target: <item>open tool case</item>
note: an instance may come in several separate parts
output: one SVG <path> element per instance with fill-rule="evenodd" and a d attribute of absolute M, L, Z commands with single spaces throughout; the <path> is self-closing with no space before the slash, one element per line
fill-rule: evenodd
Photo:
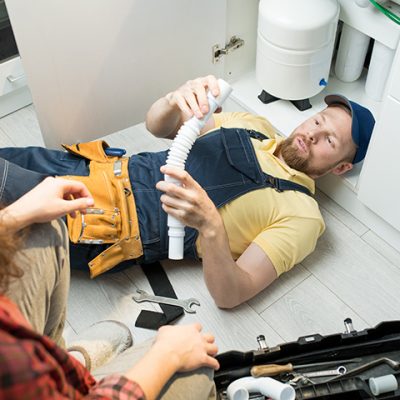
<path fill-rule="evenodd" d="M 400 385 L 395 383 L 400 381 L 400 321 L 393 321 L 383 322 L 375 327 L 359 331 L 354 330 L 350 319 L 345 319 L 346 332 L 325 336 L 317 334 L 301 337 L 295 342 L 286 343 L 269 348 L 258 339 L 260 346 L 258 350 L 246 352 L 230 351 L 217 356 L 220 363 L 220 368 L 215 374 L 215 381 L 218 393 L 221 399 L 226 399 L 226 389 L 230 383 L 237 379 L 251 375 L 252 367 L 270 364 L 286 365 L 290 363 L 293 367 L 293 372 L 282 372 L 278 374 L 273 374 L 272 378 L 292 385 L 296 393 L 296 399 L 300 400 L 307 399 L 400 399 L 400 389 L 392 389 L 381 394 L 374 395 L 369 387 L 370 378 L 376 378 L 389 375 L 395 387 Z M 336 369 L 340 366 L 344 366 L 347 371 L 342 375 L 317 377 L 303 379 L 302 374 L 319 371 Z M 316 363 L 328 363 L 322 366 L 296 368 L 297 365 L 301 366 Z M 265 399 L 262 395 L 250 392 L 250 399 Z"/>

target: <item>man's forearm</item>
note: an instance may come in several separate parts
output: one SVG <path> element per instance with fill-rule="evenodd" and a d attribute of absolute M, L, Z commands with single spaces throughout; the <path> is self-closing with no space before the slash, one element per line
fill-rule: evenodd
<path fill-rule="evenodd" d="M 147 400 L 155 400 L 164 386 L 177 370 L 173 361 L 174 359 L 173 355 L 166 353 L 163 348 L 162 351 L 156 351 L 152 348 L 143 356 L 141 360 L 128 371 L 125 374 L 125 376 L 138 384 L 145 394 Z"/>
<path fill-rule="evenodd" d="M 170 104 L 169 97 L 172 94 L 167 94 L 166 96 L 156 101 L 150 108 L 146 116 L 146 128 L 157 137 L 173 139 L 177 131 L 183 122 L 182 114 L 179 108 Z"/>
<path fill-rule="evenodd" d="M 242 303 L 251 297 L 250 293 L 252 286 L 251 278 L 247 272 L 241 269 L 233 259 L 231 253 L 228 238 L 222 220 L 220 220 L 214 227 L 203 232 L 199 235 L 201 245 L 203 269 L 205 281 L 208 289 L 218 307 L 223 308 L 232 308 Z"/>

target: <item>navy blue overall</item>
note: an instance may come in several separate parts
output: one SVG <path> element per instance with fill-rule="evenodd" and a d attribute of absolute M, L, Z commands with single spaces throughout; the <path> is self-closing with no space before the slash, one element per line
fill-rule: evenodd
<path fill-rule="evenodd" d="M 203 188 L 218 208 L 232 200 L 250 191 L 272 186 L 275 190 L 297 190 L 309 195 L 308 189 L 295 183 L 275 178 L 263 173 L 257 160 L 250 136 L 264 138 L 261 134 L 243 129 L 228 129 L 222 128 L 197 139 L 187 159 L 185 168 L 189 173 Z M 165 165 L 167 151 L 153 153 L 147 152 L 132 156 L 129 161 L 129 173 L 135 199 L 144 254 L 138 262 L 147 263 L 168 258 L 167 214 L 161 208 L 160 197 L 162 193 L 155 188 L 155 184 L 164 178 L 160 171 L 160 166 Z M 47 175 L 89 175 L 87 160 L 68 153 L 35 147 L 25 149 L 12 148 L 0 149 L 0 156 L 28 169 Z M 75 245 L 71 244 L 71 266 L 81 268 L 86 267 L 88 261 L 104 250 L 105 245 Z M 193 228 L 185 227 L 184 255 L 188 258 L 198 258 L 195 245 L 198 232 Z"/>

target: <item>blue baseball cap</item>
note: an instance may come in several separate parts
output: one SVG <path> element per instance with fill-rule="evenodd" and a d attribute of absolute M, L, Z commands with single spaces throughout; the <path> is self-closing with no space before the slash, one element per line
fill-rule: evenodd
<path fill-rule="evenodd" d="M 375 120 L 371 112 L 366 108 L 357 103 L 349 100 L 344 96 L 336 94 L 326 95 L 324 100 L 327 105 L 340 104 L 344 105 L 350 110 L 352 117 L 352 138 L 357 147 L 356 153 L 352 163 L 355 164 L 363 160 L 365 157 L 368 147 L 375 123 Z"/>

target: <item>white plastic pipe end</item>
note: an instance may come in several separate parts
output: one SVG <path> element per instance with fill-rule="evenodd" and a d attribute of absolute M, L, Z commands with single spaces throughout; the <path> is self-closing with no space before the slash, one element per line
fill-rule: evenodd
<path fill-rule="evenodd" d="M 374 396 L 378 396 L 381 394 L 397 390 L 398 388 L 398 383 L 396 377 L 392 374 L 388 374 L 390 375 L 387 375 L 369 379 L 369 386 L 371 391 Z"/>
<path fill-rule="evenodd" d="M 181 237 L 169 236 L 168 258 L 172 260 L 181 260 L 183 259 L 184 247 L 184 237 Z"/>
<path fill-rule="evenodd" d="M 185 231 L 184 226 L 181 221 L 170 215 L 168 215 L 168 226 L 169 246 L 168 250 L 169 254 L 168 255 L 169 259 L 178 260 L 183 259 L 184 253 L 184 243 Z"/>
<path fill-rule="evenodd" d="M 228 98 L 232 91 L 232 87 L 225 81 L 221 79 L 218 79 L 218 84 L 220 89 L 220 93 L 219 96 L 216 97 L 215 100 L 217 102 L 218 106 L 221 106 L 224 101 Z"/>
<path fill-rule="evenodd" d="M 272 378 L 266 377 L 259 378 L 249 377 L 245 377 L 232 382 L 227 389 L 227 396 L 229 400 L 249 400 L 249 392 L 258 392 L 274 400 L 295 400 L 295 391 L 293 387 L 287 384 L 284 384 Z"/>

